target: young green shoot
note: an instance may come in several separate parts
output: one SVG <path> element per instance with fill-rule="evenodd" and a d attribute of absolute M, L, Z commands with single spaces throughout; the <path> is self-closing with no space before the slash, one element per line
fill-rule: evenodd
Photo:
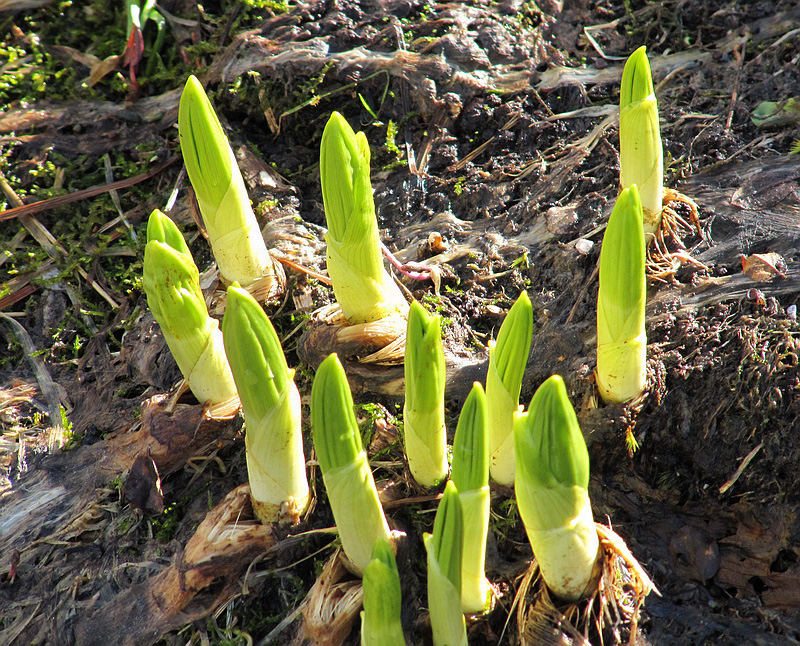
<path fill-rule="evenodd" d="M 515 469 L 513 430 L 513 414 L 518 408 L 522 380 L 531 346 L 533 326 L 532 305 L 526 292 L 522 292 L 504 320 L 496 341 L 489 341 L 489 363 L 486 385 L 486 392 L 488 411 L 488 429 L 490 460 L 490 473 L 493 480 L 507 486 L 513 486 Z"/>
<path fill-rule="evenodd" d="M 221 331 L 216 320 L 210 317 L 199 283 L 199 273 L 183 237 L 171 219 L 157 209 L 150 214 L 147 230 L 148 241 L 145 248 L 143 268 L 143 283 L 149 306 L 161 329 L 168 346 L 193 394 L 202 403 L 217 404 L 236 396 L 235 384 L 226 358 Z"/>
<path fill-rule="evenodd" d="M 355 571 L 360 575 L 371 559 L 373 547 L 378 540 L 391 541 L 391 534 L 377 492 L 366 454 L 363 449 L 354 412 L 352 397 L 344 370 L 336 354 L 331 354 L 320 364 L 313 382 L 311 397 L 311 417 L 313 440 L 326 489 L 345 555 Z"/>
<path fill-rule="evenodd" d="M 401 621 L 401 586 L 394 554 L 391 545 L 384 540 L 377 540 L 373 549 L 372 558 L 363 573 L 363 603 L 364 609 L 361 613 L 361 646 L 405 646 L 406 642 L 403 633 Z"/>
<path fill-rule="evenodd" d="M 228 283 L 237 282 L 249 289 L 257 282 L 270 284 L 274 279 L 273 264 L 250 203 L 249 197 L 232 149 L 213 108 L 202 86 L 195 76 L 189 76 L 181 97 L 178 120 L 181 149 L 188 176 L 194 189 L 203 222 L 222 278 Z"/>
<path fill-rule="evenodd" d="M 335 296 L 344 316 L 350 324 L 366 323 L 397 314 L 406 315 L 408 306 L 400 290 L 384 267 L 370 179 L 370 154 L 369 145 L 363 131 L 356 134 L 341 114 L 333 112 L 323 132 L 320 156 L 321 185 L 328 232 L 325 237 L 327 245 L 327 269 L 332 282 Z"/>
<path fill-rule="evenodd" d="M 446 486 L 438 508 L 434 523 L 433 534 L 425 533 L 422 537 L 427 554 L 428 576 L 428 603 L 433 635 L 433 646 L 467 646 L 465 619 L 461 607 L 461 581 L 463 526 L 463 514 L 457 488 L 450 480 Z"/>
<path fill-rule="evenodd" d="M 629 57 L 624 67 L 621 84 L 620 101 L 620 185 L 623 190 L 635 184 L 639 189 L 644 214 L 643 225 L 646 234 L 655 234 L 660 227 L 663 197 L 663 149 L 660 133 L 658 106 L 654 91 L 650 66 L 646 53 L 646 46 L 641 46 Z"/>
<path fill-rule="evenodd" d="M 597 353 L 596 382 L 602 399 L 608 403 L 622 403 L 637 397 L 644 391 L 646 383 L 646 352 L 647 342 L 645 324 L 646 285 L 645 270 L 645 242 L 642 227 L 642 208 L 637 188 L 634 184 L 621 192 L 613 209 L 604 235 L 599 262 L 599 285 L 597 305 Z"/>
<path fill-rule="evenodd" d="M 289 369 L 278 337 L 268 317 L 257 301 L 245 290 L 234 284 L 227 289 L 227 304 L 222 327 L 225 348 L 240 398 L 246 424 L 245 447 L 252 502 L 257 517 L 264 523 L 277 521 L 296 522 L 308 506 L 309 493 L 303 448 L 300 395 L 294 381 L 294 370 Z"/>
<path fill-rule="evenodd" d="M 481 385 L 476 382 L 464 403 L 459 418 L 453 444 L 453 458 L 451 478 L 458 491 L 466 525 L 471 531 L 464 531 L 463 540 L 461 591 L 462 609 L 464 613 L 475 614 L 489 610 L 491 603 L 491 587 L 485 575 L 485 556 L 490 514 L 489 463 L 486 396 Z"/>
<path fill-rule="evenodd" d="M 445 361 L 441 340 L 440 316 L 428 314 L 420 303 L 414 301 L 409 310 L 404 365 L 405 375 L 404 433 L 406 454 L 412 475 L 422 486 L 431 487 L 438 485 L 447 475 L 448 469 L 445 421 L 444 417 Z"/>
<path fill-rule="evenodd" d="M 594 583 L 599 552 L 599 541 L 588 496 L 589 460 L 587 448 L 562 378 L 556 374 L 545 381 L 534 394 L 527 412 L 516 412 L 514 422 L 517 468 L 515 491 L 519 511 L 542 576 L 549 589 L 562 600 L 574 602 L 589 594 Z"/>

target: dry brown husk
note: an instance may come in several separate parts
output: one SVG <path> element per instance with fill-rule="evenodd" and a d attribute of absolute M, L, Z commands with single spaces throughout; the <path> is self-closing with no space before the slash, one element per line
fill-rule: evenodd
<path fill-rule="evenodd" d="M 399 397 L 404 391 L 404 370 L 403 366 L 407 321 L 405 316 L 393 315 L 372 322 L 350 325 L 336 303 L 319 309 L 313 313 L 310 325 L 298 343 L 298 353 L 302 360 L 316 368 L 330 353 L 337 353 L 345 369 L 354 392 L 375 392 Z"/>
<path fill-rule="evenodd" d="M 319 646 L 339 646 L 344 643 L 351 631 L 355 620 L 363 605 L 363 588 L 360 580 L 352 580 L 344 562 L 344 556 L 342 550 L 337 550 L 327 562 L 318 578 L 305 600 L 302 615 L 303 621 L 297 639 L 293 642 L 294 646 L 308 645 Z"/>
<path fill-rule="evenodd" d="M 35 581 L 25 583 L 40 601 L 32 610 L 23 604 L 3 609 L 9 621 L 20 626 L 16 634 L 17 643 L 59 643 L 63 638 L 64 622 L 84 611 L 85 603 L 64 592 L 59 582 L 75 580 L 75 585 L 85 577 L 104 577 L 93 569 L 101 564 L 69 556 L 69 551 L 94 533 L 104 531 L 106 524 L 105 513 L 117 491 L 107 488 L 110 480 L 152 476 L 153 497 L 144 496 L 140 503 L 143 507 L 158 506 L 159 473 L 164 476 L 173 472 L 193 456 L 202 454 L 222 440 L 230 440 L 237 431 L 238 400 L 233 399 L 209 409 L 202 406 L 177 403 L 170 395 L 159 395 L 145 402 L 140 420 L 102 441 L 50 456 L 47 469 L 39 469 L 15 492 L 4 499 L 0 514 L 0 569 L 5 571 L 7 559 L 14 555 L 21 571 L 47 563 Z M 190 620 L 173 614 L 149 625 L 143 621 L 137 634 L 138 644 L 151 643 L 145 634 L 155 639 L 170 625 L 178 626 Z M 201 564 L 199 547 L 190 541 L 183 559 L 184 563 Z M 162 578 L 155 588 L 136 588 L 140 594 L 152 589 L 163 591 L 176 580 L 173 573 Z M 180 595 L 165 595 L 171 604 L 179 604 L 179 598 L 189 589 L 199 590 L 197 581 L 186 588 L 185 579 L 180 585 Z M 207 522 L 220 516 L 228 501 L 208 514 Z M 238 559 L 226 565 L 238 577 Z M 136 464 L 152 465 L 152 470 L 133 468 Z M 117 598 L 128 599 L 132 593 L 124 591 Z"/>
<path fill-rule="evenodd" d="M 154 643 L 161 634 L 207 615 L 230 597 L 236 588 L 240 578 L 252 560 L 274 545 L 275 541 L 271 527 L 254 521 L 248 484 L 236 488 L 208 513 L 173 564 L 155 576 L 124 591 L 108 603 L 90 609 L 75 625 L 75 642 L 77 646 L 100 646 L 108 643 L 109 635 L 114 635 L 114 642 L 126 646 L 138 646 Z"/>

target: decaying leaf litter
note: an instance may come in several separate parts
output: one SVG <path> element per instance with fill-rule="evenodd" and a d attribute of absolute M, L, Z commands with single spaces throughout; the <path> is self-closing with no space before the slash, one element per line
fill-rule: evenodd
<path fill-rule="evenodd" d="M 800 405 L 798 373 L 797 160 L 789 152 L 798 135 L 795 121 L 759 130 L 749 116 L 763 100 L 781 101 L 799 94 L 793 31 L 799 12 L 791 3 L 731 4 L 680 2 L 654 4 L 520 3 L 473 5 L 396 2 L 365 10 L 356 3 L 299 5 L 283 13 L 238 9 L 166 3 L 174 49 L 201 75 L 229 129 L 272 248 L 297 265 L 320 270 L 322 216 L 317 163 L 321 128 L 334 108 L 365 129 L 373 149 L 373 180 L 384 241 L 401 259 L 441 266 L 439 294 L 430 283 L 405 283 L 416 297 L 448 318 L 451 412 L 454 416 L 471 382 L 485 374 L 485 344 L 522 288 L 534 304 L 534 343 L 523 388 L 523 402 L 554 371 L 565 377 L 591 451 L 595 516 L 607 517 L 654 579 L 663 597 L 649 596 L 641 621 L 642 639 L 654 643 L 790 643 L 798 638 L 797 430 Z M 179 377 L 137 285 L 117 265 L 139 271 L 145 214 L 165 204 L 178 181 L 178 163 L 133 188 L 119 187 L 120 215 L 109 194 L 59 209 L 9 213 L 0 230 L 4 246 L 2 307 L 5 348 L 2 409 L 5 490 L 0 515 L 5 643 L 90 643 L 106 630 L 130 643 L 168 643 L 262 640 L 288 643 L 297 631 L 299 607 L 332 549 L 332 517 L 322 496 L 299 536 L 264 535 L 241 542 L 258 552 L 214 551 L 217 539 L 206 534 L 202 562 L 195 560 L 201 533 L 237 517 L 242 500 L 232 493 L 213 519 L 205 514 L 247 479 L 237 423 L 206 420 L 169 398 L 143 403 L 175 386 Z M 650 392 L 640 408 L 593 406 L 594 268 L 617 181 L 616 95 L 622 59 L 640 44 L 649 45 L 669 162 L 667 182 L 698 202 L 703 234 L 668 241 L 673 265 L 650 284 L 648 315 Z M 0 118 L 8 208 L 15 193 L 32 202 L 59 183 L 69 191 L 121 179 L 117 169 L 106 175 L 104 153 L 132 177 L 173 157 L 179 80 L 151 84 L 139 73 L 139 97 L 126 103 L 124 77 L 107 76 L 92 95 L 50 101 L 46 90 L 29 105 L 11 103 Z M 435 501 L 406 477 L 398 438 L 395 399 L 366 392 L 375 374 L 361 377 L 361 417 L 390 514 L 399 528 L 429 532 Z M 512 601 L 531 552 L 504 491 L 496 491 L 488 568 L 503 595 L 493 614 L 471 627 L 471 643 L 517 643 Z M 269 308 L 291 351 L 311 310 L 333 298 L 325 285 L 287 267 L 290 298 Z M 410 543 L 403 578 L 407 635 L 422 642 L 428 632 L 413 600 L 424 599 L 424 551 Z M 39 31 L 46 48 L 64 45 L 43 29 L 51 8 L 37 15 L 4 14 L 11 42 L 30 49 Z M 177 591 L 202 581 L 189 608 L 173 595 L 152 606 L 134 602 L 172 576 Z M 46 410 L 74 435 L 67 452 L 48 450 Z M 781 256 L 775 272 L 743 272 L 743 259 L 771 253 Z M 196 231 L 185 189 L 171 213 L 188 231 Z M 49 162 L 67 171 L 47 185 L 30 170 Z M 190 244 L 203 269 L 212 265 L 201 236 Z M 78 82 L 91 72 L 73 57 L 64 65 Z M 309 392 L 311 371 L 301 363 L 301 392 Z M 165 425 L 165 408 L 174 407 L 179 420 Z M 231 532 L 251 532 L 252 523 L 233 523 Z M 200 37 L 218 47 L 191 49 Z"/>

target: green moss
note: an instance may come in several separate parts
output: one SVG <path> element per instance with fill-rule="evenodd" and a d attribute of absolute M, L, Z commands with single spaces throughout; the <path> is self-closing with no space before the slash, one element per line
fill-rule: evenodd
<path fill-rule="evenodd" d="M 429 310 L 436 314 L 440 314 L 440 324 L 443 335 L 447 327 L 451 327 L 454 323 L 453 319 L 442 315 L 442 313 L 446 307 L 440 296 L 432 293 L 427 293 L 421 297 L 421 302 L 425 304 Z"/>
<path fill-rule="evenodd" d="M 490 516 L 490 533 L 508 539 L 510 533 L 514 532 L 519 526 L 519 514 L 515 498 L 509 498 L 493 506 Z"/>
<path fill-rule="evenodd" d="M 6 333 L 7 327 L 0 336 L 0 370 L 5 371 L 19 370 L 25 363 L 25 357 L 21 346 L 14 335 Z"/>
<path fill-rule="evenodd" d="M 384 164 L 383 171 L 389 171 L 401 167 L 406 166 L 407 162 L 402 151 L 398 146 L 396 142 L 398 131 L 398 126 L 393 120 L 388 121 L 385 142 L 385 148 L 391 159 L 388 163 Z"/>
<path fill-rule="evenodd" d="M 242 4 L 249 8 L 258 9 L 265 9 L 280 14 L 288 12 L 289 8 L 288 0 L 240 0 Z"/>
<path fill-rule="evenodd" d="M 151 520 L 155 537 L 159 540 L 166 543 L 173 539 L 182 515 L 182 511 L 179 507 L 177 502 L 173 502 L 165 507 L 164 512 Z"/>
<path fill-rule="evenodd" d="M 118 71 L 110 72 L 91 88 L 84 81 L 89 77 L 91 60 L 99 61 L 124 54 L 128 38 L 126 13 L 120 3 L 110 3 L 102 0 L 87 2 L 65 1 L 13 16 L 15 30 L 11 29 L 12 17 L 1 18 L 0 59 L 6 62 L 0 68 L 0 105 L 15 107 L 26 106 L 41 99 L 45 93 L 48 101 L 97 100 L 124 101 L 132 86 L 127 71 L 122 69 L 122 61 L 118 65 Z M 137 68 L 137 79 L 141 94 L 159 94 L 174 88 L 188 75 L 190 67 L 179 51 L 179 44 L 174 37 L 164 36 L 160 39 L 152 19 L 144 27 L 144 55 Z"/>
<path fill-rule="evenodd" d="M 369 403 L 356 405 L 356 417 L 358 421 L 363 446 L 367 447 L 371 441 L 375 426 L 375 422 L 379 419 L 386 419 L 390 416 L 387 410 L 379 404 Z"/>

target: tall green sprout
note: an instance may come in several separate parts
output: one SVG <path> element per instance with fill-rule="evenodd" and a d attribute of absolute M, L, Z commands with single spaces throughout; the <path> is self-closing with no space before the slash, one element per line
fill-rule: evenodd
<path fill-rule="evenodd" d="M 638 185 L 644 214 L 643 225 L 645 233 L 654 234 L 660 227 L 663 196 L 663 147 L 661 142 L 658 107 L 654 91 L 650 66 L 646 53 L 646 46 L 641 46 L 629 57 L 625 65 L 621 82 L 620 103 L 620 184 L 623 189 Z"/>
<path fill-rule="evenodd" d="M 377 492 L 366 454 L 363 449 L 354 412 L 352 397 L 344 370 L 336 354 L 331 354 L 319 366 L 312 386 L 311 401 L 311 419 L 314 445 L 331 507 L 345 554 L 357 572 L 361 574 L 370 561 L 375 542 L 379 540 L 391 541 L 391 534 Z"/>
<path fill-rule="evenodd" d="M 410 307 L 407 328 L 405 356 L 405 389 L 404 422 L 405 447 L 410 470 L 417 482 L 428 487 L 437 485 L 446 477 L 448 469 L 446 435 L 444 413 L 444 396 L 446 376 L 445 361 L 441 340 L 440 317 L 429 315 L 416 300 Z"/>
<path fill-rule="evenodd" d="M 453 444 L 452 480 L 458 490 L 464 518 L 469 531 L 464 532 L 463 545 L 461 588 L 462 610 L 466 613 L 482 613 L 488 610 L 491 604 L 491 587 L 485 575 L 485 557 L 490 513 L 489 462 L 487 424 L 487 402 L 482 386 L 476 382 L 464 403 L 459 418 Z"/>
<path fill-rule="evenodd" d="M 544 382 L 534 394 L 527 412 L 515 413 L 515 442 L 517 465 L 515 491 L 519 512 L 544 581 L 555 595 L 566 601 L 577 601 L 588 593 L 590 584 L 594 582 L 599 551 L 599 542 L 588 494 L 589 456 L 574 410 L 568 398 L 564 382 L 560 376 L 554 375 Z"/>
<path fill-rule="evenodd" d="M 461 585 L 462 545 L 464 529 L 463 513 L 457 490 L 453 482 L 449 481 L 441 498 L 434 523 L 433 534 L 425 533 L 422 537 L 427 554 L 428 576 L 428 603 L 432 628 L 434 646 L 467 646 L 467 640 L 465 622 L 461 607 Z"/>
<path fill-rule="evenodd" d="M 357 135 L 340 113 L 333 112 L 324 130 L 321 144 L 320 163 L 321 182 L 328 232 L 325 237 L 327 245 L 327 266 L 336 299 L 349 323 L 354 324 L 369 322 L 395 314 L 406 314 L 407 305 L 402 293 L 384 267 L 370 179 L 370 150 L 365 135 L 360 131 Z"/>
<path fill-rule="evenodd" d="M 199 282 L 199 273 L 182 235 L 170 218 L 155 209 L 150 216 L 147 229 L 148 242 L 145 248 L 143 270 L 143 283 L 149 306 L 162 331 L 168 346 L 190 388 L 199 402 L 214 404 L 227 400 L 236 394 L 234 382 L 225 354 L 222 337 L 217 321 L 209 316 Z"/>
<path fill-rule="evenodd" d="M 361 633 L 361 646 L 405 646 L 406 642 L 403 633 L 401 621 L 401 586 L 394 554 L 389 543 L 383 540 L 377 540 L 373 549 L 372 558 L 363 573 L 363 601 L 364 609 L 361 613 L 362 624 Z"/>
<path fill-rule="evenodd" d="M 490 460 L 490 473 L 493 480 L 507 486 L 513 486 L 515 469 L 513 431 L 513 414 L 518 409 L 522 380 L 531 346 L 533 325 L 532 305 L 526 292 L 522 292 L 501 325 L 496 342 L 489 341 L 489 364 L 486 385 L 486 391 L 488 410 L 488 425 Z"/>
<path fill-rule="evenodd" d="M 597 307 L 597 357 L 596 380 L 602 399 L 610 404 L 624 402 L 639 396 L 644 390 L 646 383 L 646 354 L 647 342 L 645 324 L 646 285 L 645 272 L 645 242 L 642 227 L 642 208 L 636 185 L 621 192 L 613 209 L 603 238 L 599 266 L 599 285 Z"/>
<path fill-rule="evenodd" d="M 272 261 L 251 206 L 248 194 L 231 147 L 214 110 L 202 86 L 195 76 L 189 76 L 181 97 L 178 120 L 181 149 L 189 178 L 194 189 L 198 204 L 220 274 L 229 283 L 237 282 L 247 288 L 257 281 L 273 279 L 274 271 Z"/>
<path fill-rule="evenodd" d="M 225 348 L 240 397 L 246 425 L 245 443 L 247 464 L 253 507 L 259 519 L 266 523 L 278 520 L 295 521 L 308 506 L 309 493 L 303 448 L 300 395 L 294 381 L 294 370 L 289 369 L 278 337 L 264 310 L 248 292 L 235 284 L 227 289 L 227 304 L 222 326 Z"/>

